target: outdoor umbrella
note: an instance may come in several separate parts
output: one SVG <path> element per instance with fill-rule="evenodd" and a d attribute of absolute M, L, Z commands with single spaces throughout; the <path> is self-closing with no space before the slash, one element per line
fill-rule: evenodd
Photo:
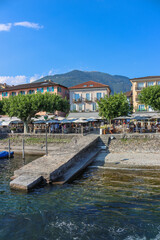
<path fill-rule="evenodd" d="M 78 119 L 72 122 L 76 123 L 87 123 L 88 121 L 82 119 Z"/>
<path fill-rule="evenodd" d="M 59 122 L 63 124 L 71 123 L 71 121 L 66 119 L 64 119 Z"/>
<path fill-rule="evenodd" d="M 59 121 L 57 120 L 48 120 L 47 123 L 59 123 Z"/>
<path fill-rule="evenodd" d="M 89 118 L 87 120 L 88 122 L 92 122 L 99 121 L 97 119 Z"/>
<path fill-rule="evenodd" d="M 151 119 L 160 119 L 160 115 L 157 114 L 157 115 L 152 116 Z"/>

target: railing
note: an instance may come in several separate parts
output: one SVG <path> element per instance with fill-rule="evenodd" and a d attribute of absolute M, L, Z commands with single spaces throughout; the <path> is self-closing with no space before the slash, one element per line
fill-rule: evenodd
<path fill-rule="evenodd" d="M 96 102 L 101 100 L 103 98 L 95 98 L 94 101 Z"/>
<path fill-rule="evenodd" d="M 140 91 L 145 87 L 138 87 L 137 85 L 136 90 L 136 91 Z"/>
<path fill-rule="evenodd" d="M 100 101 L 102 98 L 89 98 L 91 99 L 84 98 L 81 98 L 77 99 L 73 99 L 72 101 L 73 103 L 77 103 L 86 102 L 87 103 L 88 101 L 88 103 Z"/>
<path fill-rule="evenodd" d="M 89 99 L 85 98 L 84 101 L 89 103 L 90 102 L 94 101 L 91 99 L 93 98 Z"/>
<path fill-rule="evenodd" d="M 145 109 L 135 109 L 136 112 L 147 112 L 147 109 L 143 108 Z"/>
<path fill-rule="evenodd" d="M 81 103 L 82 101 L 82 99 L 80 98 L 78 99 L 73 99 L 73 103 Z"/>

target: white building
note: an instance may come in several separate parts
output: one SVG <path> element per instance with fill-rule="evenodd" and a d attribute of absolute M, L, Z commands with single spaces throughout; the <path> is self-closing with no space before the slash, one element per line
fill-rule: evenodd
<path fill-rule="evenodd" d="M 88 81 L 88 82 L 83 83 L 69 88 L 70 94 L 70 110 L 74 112 L 89 112 L 96 111 L 97 109 L 97 101 L 105 97 L 103 96 L 107 95 L 109 96 L 111 91 L 108 85 L 107 85 L 92 81 Z"/>

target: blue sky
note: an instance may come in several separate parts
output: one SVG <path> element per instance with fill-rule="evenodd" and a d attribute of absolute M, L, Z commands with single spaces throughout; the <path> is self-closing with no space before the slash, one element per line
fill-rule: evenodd
<path fill-rule="evenodd" d="M 12 84 L 16 84 L 37 79 L 42 76 L 50 74 L 63 73 L 75 69 L 90 71 L 100 71 L 115 75 L 123 75 L 131 78 L 136 77 L 152 75 L 160 75 L 159 69 L 160 47 L 160 0 L 52 0 L 0 0 L 0 82 L 7 82 Z"/>

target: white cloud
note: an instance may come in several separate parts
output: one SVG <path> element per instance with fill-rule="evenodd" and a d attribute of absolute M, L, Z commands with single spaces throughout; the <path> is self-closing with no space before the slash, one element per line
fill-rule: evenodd
<path fill-rule="evenodd" d="M 35 74 L 31 77 L 30 76 L 29 82 L 31 83 L 39 79 L 45 77 L 43 75 Z"/>
<path fill-rule="evenodd" d="M 43 75 L 35 74 L 31 77 L 30 76 L 30 81 L 29 82 L 31 83 L 43 77 Z"/>
<path fill-rule="evenodd" d="M 24 75 L 18 75 L 20 76 L 16 75 L 18 76 L 0 76 L 0 83 L 7 83 L 9 85 L 16 85 L 26 83 L 27 79 L 28 78 Z"/>
<path fill-rule="evenodd" d="M 43 26 L 38 24 L 39 23 L 27 22 L 29 21 L 26 21 L 22 22 L 18 22 L 12 23 L 0 24 L 0 31 L 10 31 L 13 26 L 20 26 L 28 28 L 32 28 L 38 30 L 42 28 L 43 28 Z"/>
<path fill-rule="evenodd" d="M 0 31 L 10 31 L 11 27 L 12 27 L 12 23 L 8 23 L 6 24 L 0 24 Z"/>
<path fill-rule="evenodd" d="M 53 75 L 53 69 L 51 69 L 48 73 L 48 75 Z"/>
<path fill-rule="evenodd" d="M 0 83 L 5 83 L 9 85 L 15 85 L 24 84 L 29 82 L 31 83 L 45 76 L 38 74 L 34 74 L 33 76 L 29 77 L 25 76 L 25 75 L 9 76 L 0 76 Z"/>
<path fill-rule="evenodd" d="M 42 26 L 37 23 L 30 22 L 26 21 L 22 22 L 16 22 L 15 21 L 14 26 L 20 26 L 29 28 L 38 29 L 36 30 L 43 28 L 43 26 Z"/>

